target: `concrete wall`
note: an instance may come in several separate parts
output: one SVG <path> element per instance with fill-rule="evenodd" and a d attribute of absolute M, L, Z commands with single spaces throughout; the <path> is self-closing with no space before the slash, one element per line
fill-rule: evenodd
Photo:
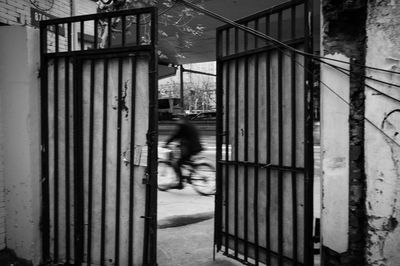
<path fill-rule="evenodd" d="M 349 225 L 348 220 L 349 192 L 349 180 L 348 176 L 349 170 L 349 124 L 348 120 L 349 114 L 349 106 L 334 94 L 334 92 L 347 101 L 349 101 L 349 77 L 327 65 L 321 64 L 321 80 L 324 82 L 321 85 L 321 138 L 322 186 L 322 206 L 321 225 L 322 245 L 337 252 L 341 253 L 346 251 L 348 247 L 348 231 Z M 335 54 L 328 57 L 349 62 L 349 58 L 340 54 Z M 348 68 L 348 65 L 342 64 L 335 64 L 341 67 Z M 335 128 L 339 130 L 332 130 Z"/>
<path fill-rule="evenodd" d="M 368 219 L 368 237 L 366 250 L 368 265 L 378 265 L 397 266 L 400 262 L 400 175 L 400 118 L 400 93 L 399 88 L 372 81 L 365 82 L 372 87 L 365 87 L 365 93 L 366 117 L 372 122 L 365 125 L 365 159 L 367 182 L 367 196 L 366 203 Z M 385 0 L 383 1 L 370 1 L 367 22 L 367 31 L 368 39 L 366 57 L 366 64 L 371 66 L 400 72 L 400 2 L 396 1 Z M 377 79 L 386 81 L 391 83 L 400 84 L 400 75 L 376 71 L 371 69 L 367 71 L 367 76 L 371 76 Z M 377 92 L 376 88 L 387 96 Z"/>
<path fill-rule="evenodd" d="M 6 215 L 5 219 L 6 247 L 15 250 L 18 256 L 37 262 L 39 257 L 40 239 L 39 225 L 40 205 L 40 196 L 39 192 L 40 180 L 40 151 L 39 144 L 40 124 L 39 115 L 40 107 L 38 70 L 39 66 L 39 46 L 37 30 L 31 28 L 19 26 L 0 27 L 0 35 L 8 38 L 0 38 L 0 57 L 2 61 L 0 68 L 0 91 L 1 107 L 0 112 L 2 136 L 1 141 L 3 147 L 2 151 L 3 165 L 2 171 L 4 179 L 4 194 Z M 3 227 L 0 232 L 4 231 Z"/>

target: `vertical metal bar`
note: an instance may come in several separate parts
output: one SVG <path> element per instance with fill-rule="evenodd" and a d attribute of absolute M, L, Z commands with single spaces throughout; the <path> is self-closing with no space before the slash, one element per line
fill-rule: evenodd
<path fill-rule="evenodd" d="M 71 22 L 68 22 L 67 27 L 67 46 L 68 52 L 70 52 L 72 48 L 72 27 Z"/>
<path fill-rule="evenodd" d="M 248 162 L 249 158 L 248 143 L 249 133 L 248 135 L 249 127 L 248 123 L 249 115 L 249 83 L 248 85 L 249 79 L 248 77 L 249 73 L 248 66 L 249 62 L 248 55 L 244 59 L 244 119 L 244 124 L 245 122 L 244 129 L 244 161 Z M 244 166 L 244 177 L 243 175 L 244 181 L 244 260 L 247 261 L 248 259 L 248 218 L 249 220 L 248 213 L 248 182 L 249 184 L 248 167 L 246 163 Z M 247 51 L 248 47 L 248 35 L 246 31 L 244 34 L 244 50 Z M 245 26 L 248 26 L 248 23 L 245 23 Z"/>
<path fill-rule="evenodd" d="M 158 135 L 158 112 L 157 107 L 158 100 L 157 77 L 158 73 L 157 68 L 158 64 L 156 50 L 158 26 L 157 25 L 157 10 L 153 9 L 151 13 L 151 50 L 149 66 L 149 127 L 149 131 L 147 135 L 147 140 L 149 152 L 148 155 L 148 165 L 147 172 L 149 179 L 149 183 L 146 187 L 146 210 L 145 215 L 146 219 L 145 226 L 145 245 L 143 257 L 144 261 L 143 264 L 148 265 L 157 265 L 157 184 L 157 161 L 158 153 L 157 155 Z"/>
<path fill-rule="evenodd" d="M 95 101 L 94 103 L 95 85 L 95 60 L 91 60 L 90 77 L 90 100 L 89 104 L 90 108 L 89 115 L 90 116 L 89 121 L 89 149 L 88 154 L 89 152 L 88 161 L 88 227 L 87 232 L 88 230 L 87 237 L 87 264 L 91 266 L 92 260 L 92 227 L 92 219 L 93 197 L 93 155 L 94 133 L 94 109 Z"/>
<path fill-rule="evenodd" d="M 53 105 L 54 109 L 54 188 L 53 186 L 54 191 L 53 215 L 54 215 L 53 220 L 54 226 L 53 224 L 54 232 L 54 238 L 53 242 L 54 246 L 53 256 L 55 261 L 58 261 L 59 233 L 59 210 L 58 206 L 59 198 L 59 125 L 58 121 L 59 116 L 58 111 L 58 104 L 59 106 L 58 100 L 59 96 L 58 79 L 58 58 L 54 58 L 54 89 L 53 87 L 54 93 Z"/>
<path fill-rule="evenodd" d="M 226 62 L 227 74 L 226 75 L 226 87 L 225 85 L 226 90 L 225 103 L 226 107 L 225 118 L 226 127 L 225 138 L 225 160 L 228 161 L 230 160 L 229 147 L 230 143 L 229 139 L 230 131 L 230 122 L 229 118 L 230 114 L 230 108 L 229 103 L 230 97 L 230 62 Z M 229 171 L 229 164 L 226 164 L 225 169 L 225 253 L 229 255 L 229 208 L 230 204 L 229 189 L 230 184 Z M 229 53 L 230 47 L 230 32 L 228 28 L 226 31 L 226 55 L 230 54 Z"/>
<path fill-rule="evenodd" d="M 121 104 L 122 92 L 122 76 L 123 60 L 120 56 L 118 59 L 118 93 L 117 100 L 118 104 L 117 109 L 117 137 L 116 168 L 116 206 L 115 219 L 116 223 L 115 228 L 115 257 L 114 262 L 116 266 L 120 265 L 119 264 L 120 238 L 120 214 L 121 192 L 121 142 L 122 120 L 122 114 L 121 116 L 122 108 Z"/>
<path fill-rule="evenodd" d="M 126 16 L 122 16 L 121 19 L 122 19 L 121 26 L 121 46 L 124 47 L 126 42 Z"/>
<path fill-rule="evenodd" d="M 136 104 L 136 57 L 132 57 L 132 67 L 131 90 L 131 122 L 130 120 L 131 125 L 130 148 L 130 182 L 129 187 L 130 185 L 129 192 L 129 242 L 128 246 L 129 248 L 128 257 L 128 264 L 133 266 L 134 250 L 134 192 L 135 167 L 134 164 L 135 135 L 135 131 L 136 127 L 135 128 Z"/>
<path fill-rule="evenodd" d="M 139 13 L 136 17 L 136 23 L 137 21 L 136 26 L 136 45 L 140 45 L 140 15 Z"/>
<path fill-rule="evenodd" d="M 82 21 L 84 20 L 80 21 L 80 30 L 81 48 L 82 51 L 85 50 L 84 46 L 85 42 L 84 31 L 84 21 Z"/>
<path fill-rule="evenodd" d="M 84 225 L 84 186 L 83 177 L 84 179 L 83 170 L 83 124 L 82 117 L 83 113 L 82 84 L 82 63 L 78 58 L 74 58 L 74 89 L 73 87 L 74 125 L 73 129 L 74 135 L 74 207 L 74 255 L 75 265 L 80 265 L 83 261 Z"/>
<path fill-rule="evenodd" d="M 291 54 L 291 123 L 292 130 L 291 137 L 291 163 L 292 167 L 296 167 L 296 129 L 297 125 L 296 120 L 296 55 L 294 51 Z M 291 179 L 292 187 L 292 201 L 293 237 L 293 247 L 292 245 L 293 253 L 293 266 L 298 266 L 298 254 L 297 250 L 298 244 L 298 240 L 297 229 L 298 225 L 297 220 L 297 188 L 296 173 L 292 171 L 292 181 Z M 294 4 L 291 8 L 291 38 L 295 40 L 296 30 L 296 7 Z"/>
<path fill-rule="evenodd" d="M 222 159 L 222 154 L 223 122 L 223 88 L 222 84 L 223 80 L 223 63 L 220 62 L 219 59 L 222 55 L 222 32 L 220 29 L 216 34 L 216 39 L 217 63 L 216 91 L 217 103 L 216 140 L 216 184 L 215 207 L 214 234 L 214 247 L 217 246 L 217 251 L 221 250 L 221 240 L 222 218 L 222 177 L 223 177 L 222 166 L 220 162 Z M 215 257 L 215 249 L 213 255 Z"/>
<path fill-rule="evenodd" d="M 180 96 L 180 106 L 181 112 L 183 115 L 184 111 L 184 74 L 183 76 L 184 70 L 183 65 L 180 65 Z"/>
<path fill-rule="evenodd" d="M 235 164 L 235 187 L 234 194 L 235 198 L 234 215 L 234 222 L 235 226 L 234 233 L 235 237 L 234 244 L 234 249 L 235 253 L 234 254 L 235 258 L 238 258 L 238 254 L 239 230 L 239 210 L 238 206 L 239 202 L 239 191 L 238 186 L 239 175 L 238 160 L 239 150 L 238 152 L 239 144 L 238 146 L 239 140 L 238 136 L 239 132 L 238 126 L 239 128 L 239 90 L 238 81 L 239 83 L 238 77 L 239 73 L 238 69 L 239 65 L 238 63 L 238 59 L 235 59 L 235 117 L 235 160 L 234 158 Z M 238 28 L 235 28 L 235 54 L 238 53 Z"/>
<path fill-rule="evenodd" d="M 312 266 L 314 265 L 313 254 L 313 243 L 312 239 L 313 229 L 313 168 L 314 164 L 313 153 L 313 70 L 311 58 L 305 56 L 304 61 L 305 91 L 304 98 L 305 110 L 304 114 L 305 122 L 305 147 L 304 151 L 305 165 L 305 188 L 304 197 L 305 205 L 304 212 L 305 218 L 304 225 L 305 223 L 304 234 L 304 264 Z M 306 0 L 304 4 L 305 42 L 305 52 L 309 53 L 313 53 L 313 18 L 312 14 L 313 8 L 313 0 Z"/>
<path fill-rule="evenodd" d="M 106 246 L 105 238 L 105 234 L 106 226 L 105 222 L 106 214 L 106 209 L 107 175 L 107 123 L 108 118 L 107 114 L 108 98 L 108 60 L 107 57 L 104 61 L 103 84 L 103 124 L 102 133 L 103 137 L 102 142 L 102 182 L 101 205 L 101 247 L 100 245 L 101 250 L 100 252 L 101 256 L 100 261 L 101 265 L 105 265 L 105 244 Z"/>
<path fill-rule="evenodd" d="M 107 37 L 108 35 L 107 42 L 107 48 L 111 48 L 112 40 L 112 19 L 113 18 L 109 17 L 106 19 L 108 20 L 107 23 Z"/>
<path fill-rule="evenodd" d="M 71 243 L 71 236 L 70 229 L 71 223 L 70 219 L 71 215 L 70 208 L 70 117 L 69 119 L 70 113 L 70 61 L 69 57 L 65 57 L 65 196 L 66 226 L 65 230 L 66 234 L 66 263 L 69 263 L 71 258 L 71 253 L 70 249 Z"/>
<path fill-rule="evenodd" d="M 267 104 L 267 109 L 266 107 L 267 113 L 266 117 L 267 119 L 266 123 L 267 131 L 267 135 L 266 139 L 267 145 L 266 155 L 267 159 L 267 164 L 271 163 L 271 91 L 270 68 L 270 53 L 268 50 L 266 53 L 266 80 L 267 100 L 266 98 Z M 270 224 L 271 226 L 270 217 L 271 195 L 271 171 L 269 167 L 266 170 L 267 177 L 266 175 L 266 196 L 267 200 L 266 205 L 266 248 L 267 252 L 266 257 L 266 264 L 271 266 L 271 235 Z M 270 18 L 269 14 L 266 18 L 266 34 L 269 34 L 270 28 L 269 30 L 270 24 Z"/>
<path fill-rule="evenodd" d="M 59 24 L 56 24 L 54 25 L 55 29 L 55 51 L 56 53 L 59 52 Z"/>
<path fill-rule="evenodd" d="M 41 55 L 40 59 L 41 75 L 41 144 L 41 183 L 42 194 L 41 201 L 42 206 L 41 211 L 41 221 L 42 243 L 42 258 L 43 262 L 48 262 L 50 259 L 50 209 L 49 205 L 50 201 L 49 192 L 49 154 L 48 125 L 49 127 L 48 118 L 48 63 L 44 56 L 47 51 L 47 27 L 40 23 L 40 47 Z"/>
<path fill-rule="evenodd" d="M 278 163 L 280 167 L 283 165 L 283 90 L 283 75 L 282 62 L 283 58 L 281 50 L 277 50 L 278 54 L 278 117 L 278 133 L 279 137 L 278 150 Z M 282 170 L 278 170 L 278 265 L 281 266 L 283 265 L 283 229 L 284 231 L 283 224 L 283 175 Z M 278 40 L 281 40 L 282 36 L 282 12 L 278 12 Z"/>
<path fill-rule="evenodd" d="M 254 163 L 257 165 L 259 162 L 259 150 L 263 148 L 259 146 L 259 128 L 258 124 L 259 114 L 259 103 L 258 105 L 259 97 L 259 59 L 258 55 L 255 56 L 254 79 L 254 146 L 253 144 L 254 152 Z M 254 192 L 253 205 L 254 235 L 255 257 L 254 256 L 255 261 L 255 265 L 259 265 L 259 246 L 258 231 L 259 233 L 258 226 L 258 196 L 259 188 L 258 184 L 259 180 L 259 169 L 258 167 L 254 169 Z M 258 30 L 258 18 L 255 25 L 255 29 Z M 256 49 L 257 47 L 257 40 L 256 42 Z"/>
<path fill-rule="evenodd" d="M 94 49 L 97 49 L 98 47 L 98 26 L 99 20 L 96 18 L 94 21 Z"/>

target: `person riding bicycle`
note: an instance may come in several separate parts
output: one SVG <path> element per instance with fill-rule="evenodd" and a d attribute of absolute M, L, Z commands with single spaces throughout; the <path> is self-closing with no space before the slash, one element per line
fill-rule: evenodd
<path fill-rule="evenodd" d="M 168 139 L 165 145 L 166 148 L 171 141 L 178 140 L 180 143 L 180 158 L 173 163 L 174 169 L 179 179 L 179 183 L 171 188 L 182 189 L 183 187 L 182 181 L 183 178 L 181 170 L 181 165 L 187 161 L 191 161 L 191 157 L 201 152 L 203 148 L 201 144 L 199 135 L 198 131 L 195 126 L 190 123 L 186 117 L 184 117 L 179 120 L 177 124 L 178 128 Z"/>

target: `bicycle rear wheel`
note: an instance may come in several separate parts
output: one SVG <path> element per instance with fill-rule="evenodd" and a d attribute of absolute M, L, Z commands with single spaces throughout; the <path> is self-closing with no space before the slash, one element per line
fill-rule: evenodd
<path fill-rule="evenodd" d="M 211 164 L 207 163 L 199 163 L 201 164 L 194 165 L 193 168 L 194 170 L 191 175 L 190 179 L 194 189 L 200 194 L 203 195 L 214 195 L 216 191 L 216 174 L 215 169 Z"/>
<path fill-rule="evenodd" d="M 158 164 L 158 189 L 162 191 L 165 191 L 167 190 L 172 186 L 170 185 L 176 183 L 178 179 L 177 180 L 176 174 L 174 170 L 170 161 L 159 161 Z"/>

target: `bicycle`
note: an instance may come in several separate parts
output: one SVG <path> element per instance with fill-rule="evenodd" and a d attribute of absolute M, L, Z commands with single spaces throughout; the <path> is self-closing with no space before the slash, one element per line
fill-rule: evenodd
<path fill-rule="evenodd" d="M 190 161 L 186 161 L 181 167 L 183 182 L 191 185 L 198 194 L 205 196 L 214 195 L 216 191 L 215 169 L 213 165 L 205 160 L 205 157 L 195 156 Z M 176 184 L 178 177 L 173 167 L 174 162 L 179 159 L 178 153 L 180 152 L 179 147 L 165 147 L 167 150 L 167 159 L 159 159 L 158 164 L 158 189 L 161 191 L 165 191 L 171 189 L 171 185 Z"/>

